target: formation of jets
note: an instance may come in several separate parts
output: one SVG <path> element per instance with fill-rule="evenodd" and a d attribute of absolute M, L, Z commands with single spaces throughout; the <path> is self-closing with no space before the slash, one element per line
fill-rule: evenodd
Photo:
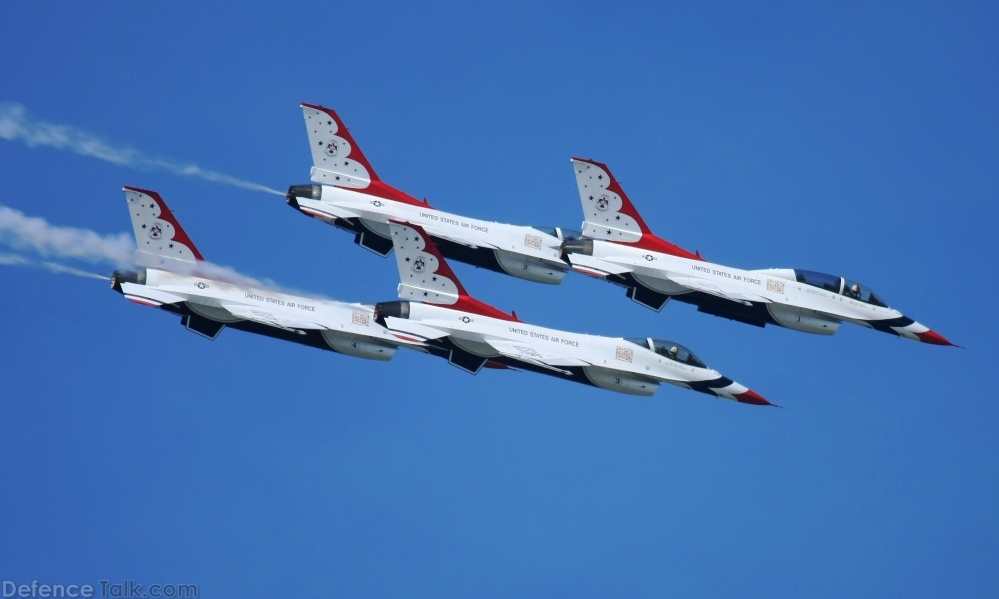
<path fill-rule="evenodd" d="M 479 220 L 440 211 L 381 180 L 337 114 L 322 106 L 302 104 L 313 161 L 310 184 L 290 186 L 286 202 L 302 213 L 354 234 L 356 244 L 385 257 L 394 251 L 400 279 L 397 302 L 347 303 L 284 293 L 245 282 L 209 266 L 158 193 L 131 187 L 123 188 L 137 243 L 136 269 L 115 271 L 111 286 L 131 301 L 177 314 L 186 329 L 213 340 L 227 326 L 361 358 L 390 361 L 399 347 L 426 353 L 474 375 L 484 368 L 527 370 L 627 394 L 651 396 L 662 382 L 746 404 L 772 405 L 762 396 L 705 365 L 694 353 L 679 343 L 655 338 L 611 338 L 530 325 L 469 295 L 448 263 L 450 259 L 534 282 L 558 285 L 571 270 L 624 287 L 631 300 L 659 312 L 671 299 L 697 306 L 697 311 L 760 327 L 770 324 L 819 335 L 833 335 L 844 321 L 929 344 L 952 345 L 944 337 L 891 308 L 868 287 L 846 278 L 797 269 L 744 270 L 712 263 L 653 234 L 606 165 L 588 159 L 572 158 L 584 218 L 582 230 L 521 226 Z"/>

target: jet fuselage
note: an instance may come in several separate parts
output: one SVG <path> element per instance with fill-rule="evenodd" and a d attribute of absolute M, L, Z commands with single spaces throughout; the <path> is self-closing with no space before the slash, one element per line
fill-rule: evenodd
<path fill-rule="evenodd" d="M 452 364 L 474 373 L 484 366 L 502 365 L 528 370 L 622 393 L 649 396 L 653 395 L 659 383 L 667 383 L 737 401 L 766 404 L 764 400 L 747 388 L 706 367 L 689 350 L 675 343 L 657 340 L 613 338 L 564 331 L 421 302 L 402 301 L 376 304 L 375 316 L 378 321 L 400 335 L 403 341 L 424 342 L 431 353 L 447 358 Z M 659 352 L 649 348 L 659 346 Z"/>
<path fill-rule="evenodd" d="M 335 111 L 318 105 L 301 104 L 313 163 L 310 175 L 313 185 L 290 186 L 287 196 L 288 204 L 305 214 L 354 233 L 356 243 L 385 257 L 393 249 L 387 223 L 391 220 L 417 224 L 425 229 L 447 258 L 535 282 L 559 285 L 569 268 L 558 256 L 558 246 L 563 240 L 579 236 L 555 229 L 543 229 L 480 220 L 440 211 L 381 180 L 349 131 Z"/>
<path fill-rule="evenodd" d="M 697 305 L 700 311 L 760 326 L 772 324 L 811 333 L 833 335 L 842 321 L 897 334 L 918 341 L 928 329 L 907 318 L 899 311 L 877 303 L 878 299 L 863 301 L 864 291 L 855 295 L 851 289 L 855 284 L 839 277 L 828 277 L 825 287 L 807 282 L 810 272 L 790 269 L 746 270 L 658 252 L 633 248 L 613 242 L 592 239 L 592 255 L 572 254 L 570 259 L 578 270 L 630 288 L 641 286 L 638 297 L 644 305 L 657 309 L 670 299 Z M 619 274 L 603 273 L 607 270 L 620 270 Z M 622 270 L 606 263 L 628 267 Z"/>
<path fill-rule="evenodd" d="M 133 302 L 162 309 L 182 316 L 182 324 L 193 332 L 213 340 L 226 326 L 357 357 L 378 360 L 390 360 L 401 342 L 373 320 L 373 306 L 299 296 L 226 282 L 203 276 L 181 274 L 152 268 L 141 268 L 134 271 L 115 271 L 111 286 Z"/>
<path fill-rule="evenodd" d="M 563 241 L 561 255 L 579 272 L 603 279 L 628 289 L 628 297 L 641 304 L 658 311 L 671 299 L 696 305 L 699 311 L 758 326 L 773 324 L 804 332 L 833 335 L 842 322 L 849 322 L 930 344 L 952 345 L 940 335 L 889 307 L 865 285 L 839 277 L 811 271 L 787 269 L 745 270 L 708 262 L 697 253 L 692 253 L 654 235 L 606 166 L 592 160 L 573 158 L 573 163 L 584 216 L 583 239 Z"/>
<path fill-rule="evenodd" d="M 543 229 L 481 220 L 449 213 L 426 206 L 413 205 L 333 186 L 316 184 L 290 187 L 287 202 L 302 213 L 344 230 L 355 233 L 355 243 L 382 256 L 387 256 L 392 248 L 388 224 L 390 220 L 418 224 L 426 230 L 447 258 L 515 277 L 548 284 L 559 284 L 569 269 L 568 265 L 559 259 L 559 247 L 564 240 L 578 238 L 579 232 L 554 228 Z"/>

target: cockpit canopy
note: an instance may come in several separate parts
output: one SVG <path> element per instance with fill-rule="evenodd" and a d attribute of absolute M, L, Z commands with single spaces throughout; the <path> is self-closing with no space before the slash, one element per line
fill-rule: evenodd
<path fill-rule="evenodd" d="M 795 275 L 798 282 L 843 295 L 855 300 L 881 307 L 888 307 L 870 288 L 854 281 L 822 273 L 795 269 Z"/>
<path fill-rule="evenodd" d="M 582 232 L 578 230 L 559 227 L 545 227 L 534 226 L 530 227 L 533 228 L 564 241 L 567 240 L 576 240 L 582 238 Z"/>
<path fill-rule="evenodd" d="M 707 366 L 688 349 L 680 344 L 670 341 L 661 339 L 645 338 L 627 338 L 626 340 L 635 344 L 652 350 L 656 353 L 671 360 L 700 368 L 707 368 Z"/>

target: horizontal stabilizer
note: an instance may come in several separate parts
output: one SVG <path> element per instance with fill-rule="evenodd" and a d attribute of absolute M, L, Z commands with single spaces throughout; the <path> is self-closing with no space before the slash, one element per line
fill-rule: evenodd
<path fill-rule="evenodd" d="M 441 338 L 447 336 L 448 333 L 439 329 L 410 321 L 411 320 L 395 317 L 386 317 L 386 326 L 390 331 L 403 333 L 414 336 L 420 341 Z"/>
<path fill-rule="evenodd" d="M 348 210 L 329 203 L 324 203 L 319 201 L 298 199 L 298 210 L 315 218 L 329 222 L 339 218 L 345 220 L 358 217 L 357 213 Z"/>
<path fill-rule="evenodd" d="M 127 299 L 139 303 L 156 306 L 167 304 L 173 304 L 185 301 L 185 298 L 150 287 L 134 283 L 121 282 L 121 290 Z"/>
<path fill-rule="evenodd" d="M 621 275 L 633 272 L 631 268 L 582 254 L 566 254 L 569 260 L 574 268 L 580 267 L 587 270 L 596 271 L 604 276 L 609 275 Z"/>

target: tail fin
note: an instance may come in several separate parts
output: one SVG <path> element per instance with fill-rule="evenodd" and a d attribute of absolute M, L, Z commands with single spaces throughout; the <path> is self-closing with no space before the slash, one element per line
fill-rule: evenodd
<path fill-rule="evenodd" d="M 510 315 L 469 296 L 462 285 L 429 235 L 418 225 L 389 221 L 390 230 L 400 276 L 399 298 L 420 301 L 426 303 L 447 306 L 460 310 L 509 321 L 519 321 L 515 315 Z"/>
<path fill-rule="evenodd" d="M 588 159 L 572 158 L 576 179 L 584 214 L 583 234 L 588 237 L 636 246 L 641 248 L 687 258 L 701 260 L 700 255 L 685 250 L 654 235 L 627 196 L 606 165 Z"/>
<path fill-rule="evenodd" d="M 189 267 L 204 259 L 158 193 L 133 187 L 125 186 L 124 188 L 137 246 L 135 261 L 140 266 L 169 268 L 174 267 Z"/>
<path fill-rule="evenodd" d="M 426 201 L 422 202 L 405 193 L 382 182 L 340 118 L 334 110 L 317 105 L 301 103 L 313 158 L 313 167 L 311 177 L 313 182 L 349 189 L 395 201 L 430 208 Z"/>

